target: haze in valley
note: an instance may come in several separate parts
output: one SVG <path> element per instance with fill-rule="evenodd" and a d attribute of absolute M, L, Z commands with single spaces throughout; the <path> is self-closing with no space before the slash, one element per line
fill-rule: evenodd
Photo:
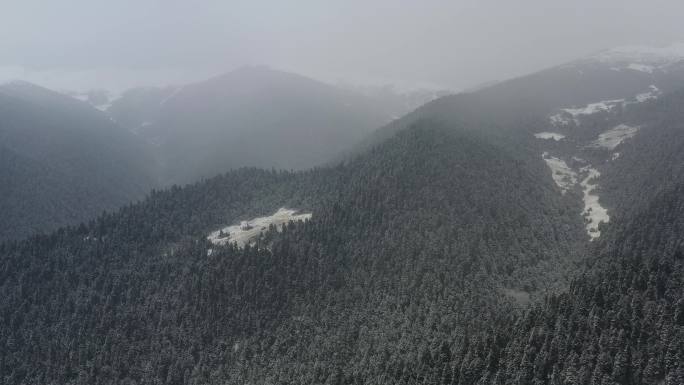
<path fill-rule="evenodd" d="M 179 84 L 200 80 L 247 65 L 265 65 L 332 83 L 363 85 L 392 85 L 398 88 L 431 88 L 460 90 L 529 73 L 604 49 L 627 44 L 663 45 L 682 40 L 684 35 L 684 3 L 674 0 L 603 0 L 551 1 L 543 0 L 497 1 L 462 0 L 454 1 L 359 0 L 303 1 L 203 1 L 200 5 L 189 1 L 135 0 L 104 1 L 74 0 L 55 2 L 28 0 L 5 2 L 0 17 L 0 81 L 19 78 L 53 89 L 81 91 L 99 87 L 116 93 L 133 86 Z"/>

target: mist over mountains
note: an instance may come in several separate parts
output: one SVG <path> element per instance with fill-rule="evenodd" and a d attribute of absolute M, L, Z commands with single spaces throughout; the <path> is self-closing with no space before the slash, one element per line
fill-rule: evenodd
<path fill-rule="evenodd" d="M 198 83 L 160 88 L 135 88 L 115 98 L 102 90 L 81 94 L 63 95 L 26 82 L 9 82 L 0 89 L 4 102 L 2 151 L 6 161 L 1 165 L 5 180 L 2 204 L 6 207 L 0 239 L 16 238 L 87 220 L 106 210 L 112 210 L 144 197 L 151 189 L 192 182 L 241 167 L 256 167 L 300 170 L 326 163 L 349 149 L 374 129 L 392 120 L 395 116 L 417 106 L 416 95 L 405 101 L 397 94 L 389 92 L 371 96 L 325 84 L 297 75 L 260 67 L 247 67 Z"/>
<path fill-rule="evenodd" d="M 454 94 L 433 89 L 398 94 L 390 88 L 333 86 L 296 74 L 260 67 L 247 67 L 193 84 L 132 89 L 115 98 L 105 92 L 66 95 L 20 81 L 0 86 L 0 340 L 0 378 L 2 383 L 132 384 L 684 384 L 684 50 L 677 44 L 660 48 L 629 46 L 607 50 L 520 77 Z"/>
<path fill-rule="evenodd" d="M 147 89 L 149 99 L 157 95 L 159 100 L 136 119 L 136 103 L 129 102 L 126 95 L 115 101 L 108 111 L 115 121 L 128 122 L 129 129 L 158 149 L 158 156 L 163 168 L 162 180 L 184 183 L 211 176 L 231 168 L 246 166 L 271 168 L 302 169 L 321 164 L 330 159 L 330 155 L 343 151 L 377 127 L 392 119 L 382 106 L 360 95 L 340 89 L 297 75 L 256 67 L 240 69 L 199 83 L 181 86 L 165 93 Z M 125 106 L 134 105 L 131 112 Z"/>

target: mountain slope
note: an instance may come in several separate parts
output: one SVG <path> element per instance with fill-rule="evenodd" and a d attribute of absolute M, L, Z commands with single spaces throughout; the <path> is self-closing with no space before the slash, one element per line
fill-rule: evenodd
<path fill-rule="evenodd" d="M 684 378 L 684 303 L 682 299 L 684 262 L 684 222 L 684 188 L 679 184 L 658 195 L 647 210 L 634 217 L 630 223 L 621 227 L 613 248 L 601 254 L 588 273 L 574 281 L 568 293 L 551 297 L 530 310 L 513 325 L 493 331 L 486 337 L 470 341 L 469 346 L 452 360 L 440 362 L 441 374 L 448 376 L 452 383 L 501 384 L 505 383 L 584 384 L 590 383 L 625 384 L 681 384 Z"/>
<path fill-rule="evenodd" d="M 434 384 L 681 383 L 682 333 L 682 209 L 681 93 L 653 89 L 640 70 L 602 68 L 631 78 L 607 81 L 605 90 L 590 82 L 602 77 L 587 77 L 566 96 L 561 86 L 573 84 L 567 74 L 582 75 L 577 68 L 563 67 L 475 92 L 438 99 L 380 131 L 362 151 L 338 164 L 295 173 L 242 169 L 184 187 L 153 192 L 147 199 L 83 225 L 0 246 L 0 373 L 5 383 L 88 383 L 241 384 L 245 383 L 308 384 Z M 266 225 L 262 219 L 283 212 L 297 212 L 308 221 Z M 250 231 L 261 234 L 244 242 L 245 248 L 220 241 Z M 167 104 L 183 94 L 183 90 L 168 95 Z M 204 86 L 187 96 L 209 93 Z M 597 219 L 596 213 L 609 214 L 609 221 Z"/>
<path fill-rule="evenodd" d="M 684 303 L 682 299 L 684 262 L 684 164 L 682 114 L 683 99 L 681 91 L 635 106 L 606 120 L 626 120 L 641 127 L 636 136 L 618 147 L 623 155 L 602 165 L 605 195 L 616 218 L 589 254 L 583 272 L 572 282 L 569 292 L 552 296 L 506 324 L 493 327 L 491 332 L 471 337 L 465 345 L 422 371 L 420 375 L 439 381 L 446 378 L 448 383 L 503 384 L 507 383 L 574 384 L 680 384 L 684 379 Z"/>
<path fill-rule="evenodd" d="M 163 108 L 165 101 L 179 91 L 180 87 L 176 86 L 171 86 L 167 87 L 141 87 L 128 90 L 112 101 L 106 111 L 117 123 L 135 133 L 140 133 L 141 129 L 146 127 L 155 121 L 159 119 L 160 112 Z"/>
<path fill-rule="evenodd" d="M 152 184 L 150 159 L 145 156 L 144 151 L 131 135 L 112 123 L 106 116 L 83 103 L 28 83 L 15 82 L 0 86 L 0 155 L 4 161 L 0 165 L 0 207 L 3 214 L 0 219 L 0 240 L 26 236 L 36 232 L 47 231 L 69 224 L 77 223 L 141 197 Z"/>
<path fill-rule="evenodd" d="M 163 174 L 166 182 L 187 182 L 214 175 L 230 169 L 245 166 L 285 169 L 303 169 L 323 163 L 374 129 L 385 123 L 391 118 L 372 101 L 360 95 L 293 74 L 257 67 L 247 67 L 202 82 L 164 90 L 143 90 L 125 95 L 114 103 L 109 110 L 115 120 L 124 124 L 143 138 L 157 146 L 159 158 L 164 166 Z M 140 111 L 141 103 L 130 103 L 131 99 L 144 102 Z"/>
<path fill-rule="evenodd" d="M 557 126 L 559 122 L 548 120 L 552 116 L 560 113 L 562 117 L 568 117 L 566 109 L 581 109 L 605 101 L 607 105 L 596 105 L 586 115 L 598 112 L 604 112 L 622 102 L 638 102 L 676 91 L 684 86 L 684 52 L 678 44 L 660 49 L 641 47 L 626 47 L 607 50 L 575 61 L 489 86 L 470 92 L 440 98 L 382 129 L 377 135 L 380 141 L 385 139 L 397 131 L 426 116 L 444 120 L 468 120 L 476 118 L 492 122 L 504 122 L 509 125 L 521 120 L 547 120 L 542 123 L 547 128 Z"/>
<path fill-rule="evenodd" d="M 560 191 L 577 201 L 577 211 L 585 220 L 587 234 L 593 238 L 601 237 L 602 228 L 609 226 L 611 215 L 621 215 L 620 209 L 628 207 L 613 201 L 614 197 L 605 194 L 604 183 L 610 183 L 612 163 L 621 164 L 619 157 L 630 151 L 632 138 L 640 132 L 656 132 L 647 129 L 659 115 L 649 106 L 684 86 L 684 54 L 677 45 L 660 49 L 650 49 L 642 47 L 615 48 L 569 63 L 471 92 L 443 97 L 425 105 L 413 112 L 375 131 L 355 148 L 352 154 L 364 152 L 418 121 L 428 119 L 450 125 L 464 124 L 475 129 L 486 127 L 527 138 L 529 145 L 537 147 L 539 156 L 547 164 Z M 615 192 L 619 185 L 606 186 Z"/>
<path fill-rule="evenodd" d="M 645 206 L 650 204 L 654 196 L 667 189 L 684 177 L 684 114 L 682 108 L 684 104 L 684 90 L 680 90 L 647 103 L 629 109 L 605 125 L 609 127 L 621 121 L 639 129 L 635 136 L 615 149 L 620 155 L 617 159 L 607 162 L 604 168 L 605 178 L 604 190 L 607 204 L 618 212 L 628 213 L 643 210 Z"/>
<path fill-rule="evenodd" d="M 388 367 L 419 358 L 430 345 L 458 341 L 519 309 L 515 299 L 558 289 L 567 279 L 557 265 L 570 270 L 584 243 L 581 222 L 562 195 L 558 194 L 535 152 L 510 137 L 424 121 L 348 164 L 297 173 L 280 173 L 246 169 L 183 188 L 154 193 L 148 200 L 83 226 L 3 247 L 0 253 L 5 269 L 0 277 L 1 316 L 13 328 L 2 328 L 2 372 L 13 382 L 43 381 L 103 383 L 117 378 L 146 383 L 160 381 L 168 383 L 331 382 L 341 375 L 367 381 L 380 380 Z M 205 237 L 220 226 L 271 213 L 283 206 L 313 212 L 311 221 L 269 230 L 254 247 L 214 246 Z"/>

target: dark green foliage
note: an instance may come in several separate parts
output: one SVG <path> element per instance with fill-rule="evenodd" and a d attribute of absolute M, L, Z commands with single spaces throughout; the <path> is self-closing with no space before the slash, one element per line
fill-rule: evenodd
<path fill-rule="evenodd" d="M 153 193 L 146 201 L 100 217 L 90 224 L 2 246 L 0 280 L 0 371 L 7 384 L 38 382 L 79 383 L 350 383 L 443 382 L 475 376 L 497 360 L 488 356 L 459 368 L 453 364 L 474 353 L 468 346 L 484 348 L 489 340 L 483 333 L 493 325 L 505 324 L 519 309 L 500 293 L 504 287 L 532 291 L 546 290 L 550 281 L 565 279 L 548 266 L 571 266 L 573 251 L 581 247 L 584 236 L 580 220 L 552 186 L 537 156 L 523 147 L 509 151 L 516 138 L 481 134 L 427 122 L 405 131 L 373 151 L 346 164 L 302 173 L 267 172 L 253 169 L 240 170 L 187 187 Z M 280 234 L 270 230 L 253 248 L 212 247 L 204 237 L 222 224 L 274 212 L 280 205 L 313 210 L 313 219 L 305 224 L 290 224 Z"/>
<path fill-rule="evenodd" d="M 624 145 L 620 158 L 606 166 L 602 183 L 605 200 L 618 216 L 628 217 L 642 210 L 649 205 L 657 194 L 670 188 L 675 184 L 684 180 L 684 98 L 684 89 L 657 100 L 628 109 L 620 119 L 640 128 L 641 133 Z"/>
<path fill-rule="evenodd" d="M 370 151 L 340 165 L 303 172 L 283 172 L 242 169 L 192 185 L 154 192 L 144 201 L 101 216 L 90 223 L 0 245 L 0 377 L 3 383 L 137 384 L 680 384 L 684 378 L 684 318 L 683 281 L 684 186 L 681 179 L 680 126 L 671 121 L 678 105 L 676 95 L 640 114 L 652 135 L 634 138 L 644 148 L 605 168 L 606 192 L 618 220 L 589 251 L 584 273 L 567 285 L 579 257 L 585 255 L 586 238 L 573 194 L 560 195 L 525 131 L 510 128 L 539 120 L 522 118 L 506 130 L 500 130 L 501 116 L 443 116 L 436 120 L 421 120 Z M 272 228 L 247 248 L 212 246 L 204 237 L 220 226 L 271 213 L 283 206 L 313 211 L 311 222 L 289 224 L 279 233 Z M 505 294 L 545 296 L 525 311 Z M 657 178 L 666 180 L 657 191 L 643 190 Z M 631 167 L 637 168 L 629 178 L 620 173 Z M 2 158 L 14 162 L 12 153 L 5 152 Z"/>
<path fill-rule="evenodd" d="M 490 340 L 487 347 L 464 359 L 459 365 L 473 366 L 472 361 L 494 355 L 499 356 L 495 366 L 480 370 L 464 383 L 508 384 L 529 383 L 554 384 L 681 384 L 684 373 L 684 331 L 683 304 L 684 282 L 681 275 L 684 270 L 684 185 L 679 185 L 658 196 L 655 202 L 628 224 L 622 226 L 617 232 L 614 249 L 600 256 L 591 270 L 573 282 L 569 293 L 550 296 L 544 303 L 533 307 L 511 327 L 495 329 L 492 333 L 497 339 Z"/>

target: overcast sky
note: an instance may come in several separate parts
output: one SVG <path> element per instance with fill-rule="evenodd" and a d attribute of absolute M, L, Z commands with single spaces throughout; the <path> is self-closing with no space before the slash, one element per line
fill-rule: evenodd
<path fill-rule="evenodd" d="M 661 45 L 684 40 L 684 1 L 678 0 L 358 0 L 237 1 L 225 0 L 60 0 L 0 0 L 0 79 L 21 78 L 59 89 L 84 89 L 98 86 L 117 89 L 138 85 L 169 84 L 197 80 L 241 66 L 258 64 L 291 71 L 330 82 L 420 84 L 438 86 L 458 90 L 492 80 L 499 80 L 531 72 L 616 45 L 635 44 Z"/>

